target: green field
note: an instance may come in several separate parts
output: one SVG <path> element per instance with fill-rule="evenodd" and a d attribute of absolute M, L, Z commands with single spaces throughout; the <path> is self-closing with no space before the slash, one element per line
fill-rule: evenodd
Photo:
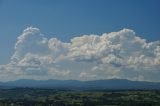
<path fill-rule="evenodd" d="M 108 90 L 84 90 L 86 91 L 80 90 L 66 90 L 46 89 L 26 88 L 18 88 L 14 89 L 1 89 L 0 92 L 0 106 L 160 106 L 160 91 L 158 90 L 114 90 L 116 91 Z"/>

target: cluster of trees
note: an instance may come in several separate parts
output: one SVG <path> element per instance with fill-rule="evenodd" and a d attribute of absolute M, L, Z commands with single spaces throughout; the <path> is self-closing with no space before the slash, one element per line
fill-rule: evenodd
<path fill-rule="evenodd" d="M 160 91 L 153 91 L 155 90 L 149 91 L 124 91 L 104 91 L 78 91 L 64 90 L 44 89 L 13 89 L 8 90 L 0 90 L 0 106 L 98 106 L 110 105 L 119 106 L 160 106 Z"/>

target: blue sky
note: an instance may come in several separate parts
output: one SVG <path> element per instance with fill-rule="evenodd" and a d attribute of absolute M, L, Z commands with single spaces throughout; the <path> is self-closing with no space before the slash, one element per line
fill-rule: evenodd
<path fill-rule="evenodd" d="M 11 80 L 28 78 L 35 79 L 48 79 L 52 78 L 57 79 L 66 79 L 89 80 L 97 79 L 120 78 L 135 80 L 156 81 L 160 81 L 159 75 L 160 63 L 160 9 L 160 0 L 0 0 L 0 80 Z"/>
<path fill-rule="evenodd" d="M 79 36 L 85 34 L 101 34 L 107 32 L 117 31 L 123 28 L 129 28 L 134 30 L 140 36 L 142 36 L 148 40 L 152 41 L 160 39 L 160 20 L 159 22 L 160 16 L 160 5 L 159 7 L 160 1 L 158 0 L 0 0 L 0 38 L 1 36 L 0 43 L 0 63 L 7 63 L 14 51 L 13 45 L 15 44 L 17 38 L 25 28 L 31 26 L 40 28 L 43 32 L 45 34 L 49 37 L 55 37 L 63 41 L 68 41 L 74 36 Z"/>

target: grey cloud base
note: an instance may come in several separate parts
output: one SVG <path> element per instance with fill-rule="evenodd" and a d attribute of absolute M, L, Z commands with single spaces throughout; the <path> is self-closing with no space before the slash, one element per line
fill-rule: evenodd
<path fill-rule="evenodd" d="M 29 27 L 23 31 L 23 33 L 19 36 L 15 45 L 15 52 L 12 57 L 10 63 L 4 65 L 0 65 L 0 80 L 3 81 L 21 79 L 65 79 L 88 80 L 105 79 L 116 78 L 120 78 L 134 80 L 156 81 L 160 81 L 160 41 L 150 42 L 137 36 L 133 30 L 128 29 L 124 29 L 117 32 L 108 33 L 108 34 L 105 33 L 100 36 L 98 35 L 84 35 L 80 37 L 76 37 L 72 38 L 70 42 L 66 43 L 59 40 L 55 38 L 48 39 L 42 34 L 38 28 Z"/>

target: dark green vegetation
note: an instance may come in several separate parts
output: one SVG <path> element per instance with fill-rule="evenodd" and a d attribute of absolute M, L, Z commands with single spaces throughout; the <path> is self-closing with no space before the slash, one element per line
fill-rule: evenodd
<path fill-rule="evenodd" d="M 12 89 L 0 89 L 0 106 L 160 106 L 160 90 L 62 90 L 48 89 L 28 88 L 16 88 Z"/>

